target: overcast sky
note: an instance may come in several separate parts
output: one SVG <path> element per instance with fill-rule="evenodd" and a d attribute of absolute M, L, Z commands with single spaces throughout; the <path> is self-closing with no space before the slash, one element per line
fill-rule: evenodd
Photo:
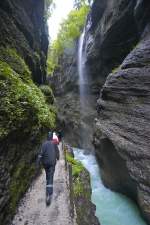
<path fill-rule="evenodd" d="M 68 13 L 70 12 L 73 7 L 73 0 L 55 0 L 55 3 L 56 7 L 53 12 L 52 15 L 48 21 L 49 30 L 49 34 L 51 39 L 52 40 L 56 39 L 59 28 L 59 26 L 62 20 L 67 17 Z"/>

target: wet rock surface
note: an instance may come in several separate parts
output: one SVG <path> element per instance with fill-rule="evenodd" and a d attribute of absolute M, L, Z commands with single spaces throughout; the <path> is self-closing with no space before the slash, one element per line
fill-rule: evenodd
<path fill-rule="evenodd" d="M 67 143 L 68 143 L 75 147 L 79 147 L 85 149 L 92 150 L 93 148 L 92 143 L 94 126 L 92 125 L 93 123 L 93 119 L 96 115 L 95 106 L 95 97 L 91 95 L 86 97 L 85 101 L 86 101 L 85 107 L 81 117 L 81 106 L 80 102 L 79 95 L 78 93 L 71 92 L 63 96 L 63 100 L 61 97 L 57 97 L 57 104 L 58 108 L 60 108 L 58 115 L 59 125 L 61 129 L 62 129 L 64 133 L 64 137 Z"/>
<path fill-rule="evenodd" d="M 84 111 L 81 116 L 81 108 L 80 93 L 79 80 L 78 67 L 77 63 L 78 59 L 77 60 L 78 48 L 78 42 L 75 42 L 72 48 L 65 49 L 64 54 L 60 60 L 59 65 L 59 69 L 55 72 L 53 77 L 49 79 L 49 82 L 53 88 L 56 99 L 56 104 L 58 109 L 58 121 L 59 127 L 63 130 L 64 136 L 66 142 L 73 146 L 77 146 L 81 148 L 89 149 L 93 149 L 93 145 L 91 144 L 92 140 L 93 130 L 92 121 L 96 114 L 95 107 L 96 109 L 96 98 L 94 93 L 89 93 L 85 97 L 85 106 Z"/>
<path fill-rule="evenodd" d="M 97 122 L 97 133 L 95 137 L 95 140 L 97 152 L 102 169 L 102 176 L 105 184 L 110 187 L 126 194 L 135 199 L 140 207 L 142 212 L 150 225 L 150 213 L 149 209 L 150 205 L 150 166 L 149 168 L 150 160 L 149 144 L 150 142 L 149 132 L 150 110 L 150 42 L 150 36 L 148 33 L 127 57 L 123 62 L 118 71 L 109 75 L 103 88 L 99 101 L 99 116 Z"/>

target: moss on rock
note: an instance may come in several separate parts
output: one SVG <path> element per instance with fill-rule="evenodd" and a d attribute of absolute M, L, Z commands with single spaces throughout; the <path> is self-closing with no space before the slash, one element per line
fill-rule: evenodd
<path fill-rule="evenodd" d="M 0 91 L 1 89 L 0 96 L 1 100 L 0 117 L 0 138 L 3 138 L 13 131 L 20 128 L 26 122 L 30 123 L 30 128 L 34 126 L 43 127 L 54 127 L 55 123 L 55 113 L 51 110 L 50 112 L 48 105 L 46 105 L 45 99 L 42 93 L 36 85 L 30 80 L 30 82 L 26 83 L 23 82 L 18 73 L 15 72 L 7 63 L 0 61 Z"/>
<path fill-rule="evenodd" d="M 55 126 L 56 109 L 51 105 L 47 104 L 46 96 L 41 91 L 34 83 L 34 82 L 39 85 L 46 82 L 46 63 L 48 43 L 47 27 L 43 19 L 44 15 L 44 1 L 38 1 L 35 5 L 33 0 L 21 1 L 11 0 L 7 0 L 0 5 L 0 75 L 0 187 L 0 200 L 1 204 L 0 211 L 0 224 L 10 224 L 18 202 L 21 196 L 23 195 L 30 184 L 34 175 L 35 167 L 35 160 L 41 143 L 45 135 L 46 130 L 51 129 Z"/>
<path fill-rule="evenodd" d="M 98 219 L 95 216 L 95 206 L 92 204 L 91 199 L 91 192 L 92 194 L 91 187 L 90 178 L 89 173 L 83 165 L 78 161 L 73 158 L 72 154 L 67 151 L 67 147 L 65 150 L 66 154 L 66 159 L 69 164 L 71 164 L 72 168 L 72 179 L 71 189 L 73 193 L 71 193 L 71 198 L 73 198 L 76 214 L 76 221 L 78 225 L 87 225 L 92 224 L 99 225 Z"/>
<path fill-rule="evenodd" d="M 72 157 L 70 153 L 66 153 L 66 156 L 67 162 L 71 163 L 72 167 L 72 173 L 73 177 L 78 177 L 79 175 L 84 169 L 83 165 Z"/>
<path fill-rule="evenodd" d="M 33 82 L 31 73 L 23 58 L 19 55 L 15 49 L 0 47 L 0 103 L 1 101 L 0 110 L 0 138 L 1 144 L 0 148 L 1 158 L 1 162 L 3 170 L 5 183 L 3 183 L 5 190 L 5 199 L 7 196 L 7 201 L 4 202 L 4 210 L 0 217 L 4 225 L 10 222 L 11 217 L 15 212 L 17 204 L 27 189 L 35 174 L 35 159 L 39 144 L 43 136 L 46 129 L 51 129 L 55 127 L 56 111 L 55 107 L 47 103 L 46 97 L 42 92 Z M 2 178 L 0 177 L 0 183 Z"/>
<path fill-rule="evenodd" d="M 42 92 L 45 96 L 46 98 L 46 102 L 49 104 L 53 104 L 54 102 L 54 97 L 53 92 L 50 86 L 46 85 L 41 85 L 40 88 Z"/>
<path fill-rule="evenodd" d="M 24 161 L 21 161 L 16 167 L 12 176 L 14 178 L 11 181 L 9 190 L 10 198 L 10 204 L 9 209 L 11 213 L 15 213 L 16 207 L 17 204 L 20 198 L 25 192 L 27 190 L 29 183 L 29 179 L 30 181 L 32 177 L 35 172 L 35 168 L 34 165 L 30 165 Z M 28 176 L 28 180 L 27 178 Z"/>
<path fill-rule="evenodd" d="M 30 81 L 31 79 L 31 73 L 28 67 L 25 63 L 24 59 L 20 57 L 16 50 L 17 49 L 9 48 L 11 47 L 3 48 L 5 47 L 0 47 L 0 60 L 7 63 L 20 77 L 21 79 L 22 77 L 23 81 Z"/>

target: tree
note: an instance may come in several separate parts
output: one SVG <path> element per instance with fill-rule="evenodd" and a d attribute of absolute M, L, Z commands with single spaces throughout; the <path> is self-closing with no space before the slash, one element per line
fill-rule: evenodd
<path fill-rule="evenodd" d="M 49 49 L 48 60 L 47 62 L 48 66 L 48 74 L 53 74 L 53 72 L 58 65 L 59 59 L 59 58 L 63 53 L 65 48 L 71 47 L 74 41 L 75 40 L 79 37 L 81 32 L 83 29 L 85 22 L 87 14 L 89 11 L 89 7 L 88 5 L 84 5 L 78 9 L 75 9 L 70 12 L 67 18 L 68 19 L 63 20 L 60 26 L 60 29 L 58 33 L 57 38 L 51 45 Z"/>

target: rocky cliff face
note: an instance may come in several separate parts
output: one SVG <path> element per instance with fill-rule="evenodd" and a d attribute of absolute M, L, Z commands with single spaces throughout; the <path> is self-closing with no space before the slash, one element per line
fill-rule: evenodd
<path fill-rule="evenodd" d="M 149 105 L 150 73 L 150 18 L 149 14 L 150 6 L 149 2 L 144 0 L 138 1 L 130 1 L 124 0 L 114 1 L 95 1 L 90 18 L 91 24 L 87 34 L 87 42 L 86 46 L 87 50 L 88 61 L 94 81 L 101 87 L 106 77 L 106 81 L 101 91 L 100 97 L 98 101 L 98 116 L 96 124 L 96 130 L 94 140 L 97 154 L 100 164 L 103 180 L 106 186 L 123 193 L 133 198 L 138 204 L 144 216 L 150 225 L 150 185 L 149 181 L 150 171 L 149 165 L 150 163 L 149 140 L 149 125 L 150 119 L 149 115 L 150 109 Z M 112 72 L 107 78 L 107 74 L 112 71 Z"/>
<path fill-rule="evenodd" d="M 92 79 L 93 85 L 99 86 L 99 87 L 103 85 L 108 74 L 110 72 L 115 68 L 118 67 L 125 57 L 135 45 L 137 41 L 138 37 L 138 32 L 136 22 L 134 16 L 134 8 L 136 4 L 136 1 L 124 0 L 126 1 L 118 0 L 120 1 L 115 0 L 111 1 L 99 0 L 94 1 L 88 20 L 86 31 L 86 43 L 87 61 Z"/>
<path fill-rule="evenodd" d="M 73 146 L 88 149 L 93 149 L 92 140 L 93 130 L 92 123 L 93 119 L 96 115 L 95 106 L 96 108 L 96 99 L 95 95 L 91 92 L 86 95 L 86 103 L 84 111 L 81 115 L 80 89 L 79 83 L 78 64 L 78 41 L 75 41 L 72 48 L 65 49 L 65 51 L 59 62 L 59 68 L 55 71 L 54 75 L 49 81 L 53 88 L 55 95 L 56 99 L 56 103 L 58 107 L 58 115 L 59 125 L 61 129 L 63 129 L 64 136 L 66 142 Z"/>
<path fill-rule="evenodd" d="M 80 124 L 79 120 L 80 116 L 79 111 L 80 111 L 79 90 L 78 81 L 77 60 L 77 45 L 75 42 L 73 47 L 72 45 L 72 48 L 65 49 L 65 51 L 61 58 L 59 60 L 59 66 L 52 77 L 49 78 L 50 85 L 52 86 L 56 99 L 56 103 L 58 107 L 58 122 L 61 129 L 63 129 L 64 137 L 65 135 L 65 140 L 73 146 L 76 146 L 78 142 L 79 134 L 77 134 L 77 130 L 79 129 Z"/>
<path fill-rule="evenodd" d="M 37 86 L 33 83 L 33 79 L 36 83 L 40 84 L 44 82 L 46 75 L 46 59 L 48 43 L 47 32 L 46 26 L 44 20 L 44 1 L 40 0 L 36 1 L 32 0 L 23 1 L 19 0 L 5 0 L 0 2 L 0 85 L 0 154 L 0 224 L 4 225 L 9 223 L 12 216 L 15 211 L 18 202 L 20 198 L 24 193 L 33 177 L 35 170 L 34 164 L 37 151 L 45 129 L 54 125 L 54 113 L 52 108 L 46 104 L 46 100 L 44 96 Z"/>
<path fill-rule="evenodd" d="M 1 1 L 0 6 L 0 21 L 1 25 L 0 30 L 0 46 L 3 47 L 15 48 L 20 55 L 25 61 L 32 73 L 33 78 L 37 83 L 41 83 L 45 81 L 46 77 L 46 73 L 45 69 L 46 59 L 48 44 L 48 36 L 46 24 L 44 20 L 44 12 L 45 10 L 44 1 L 40 0 L 36 1 L 33 0 L 23 1 L 18 0 L 14 1 L 4 0 L 6 1 Z"/>

